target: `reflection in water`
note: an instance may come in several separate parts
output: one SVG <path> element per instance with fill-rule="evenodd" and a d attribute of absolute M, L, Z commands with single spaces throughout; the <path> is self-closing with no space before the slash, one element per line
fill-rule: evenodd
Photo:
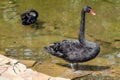
<path fill-rule="evenodd" d="M 24 59 L 28 59 L 39 60 L 43 61 L 44 60 L 48 57 L 49 57 L 49 55 L 45 53 L 44 52 L 42 49 L 37 49 L 33 50 L 35 49 L 24 48 L 24 45 L 21 49 L 19 48 L 12 47 L 10 48 L 6 48 L 5 51 L 7 56 L 11 56 L 15 58 Z"/>
<path fill-rule="evenodd" d="M 92 71 L 90 70 L 95 71 L 100 71 L 105 70 L 111 68 L 109 66 L 105 66 L 93 65 L 80 65 L 79 63 L 78 68 L 78 70 L 88 71 Z M 71 67 L 67 64 L 56 63 L 56 64 L 61 66 L 68 67 L 70 68 Z"/>
<path fill-rule="evenodd" d="M 117 57 L 120 58 L 120 52 L 118 52 Z"/>
<path fill-rule="evenodd" d="M 32 51 L 31 49 L 25 49 L 24 52 L 24 56 L 29 59 L 31 57 L 32 57 L 33 52 Z"/>

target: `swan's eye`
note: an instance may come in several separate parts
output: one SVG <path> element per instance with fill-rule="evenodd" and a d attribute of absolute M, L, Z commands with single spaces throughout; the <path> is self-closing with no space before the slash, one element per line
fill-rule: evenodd
<path fill-rule="evenodd" d="M 88 9 L 87 11 L 89 14 L 90 10 L 90 9 Z"/>

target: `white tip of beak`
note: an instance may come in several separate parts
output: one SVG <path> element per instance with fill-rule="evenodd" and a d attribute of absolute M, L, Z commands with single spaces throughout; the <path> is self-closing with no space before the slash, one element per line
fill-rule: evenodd
<path fill-rule="evenodd" d="M 96 15 L 94 12 L 93 15 Z"/>

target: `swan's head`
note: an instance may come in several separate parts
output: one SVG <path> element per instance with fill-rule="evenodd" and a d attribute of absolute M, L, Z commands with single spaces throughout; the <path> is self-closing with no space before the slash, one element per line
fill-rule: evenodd
<path fill-rule="evenodd" d="M 96 15 L 94 12 L 91 7 L 87 6 L 86 6 L 82 9 L 84 9 L 84 11 L 89 13 L 93 15 Z"/>

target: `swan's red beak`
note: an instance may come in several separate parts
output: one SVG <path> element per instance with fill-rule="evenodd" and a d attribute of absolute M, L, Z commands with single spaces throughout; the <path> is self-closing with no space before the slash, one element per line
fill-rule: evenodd
<path fill-rule="evenodd" d="M 95 15 L 96 15 L 92 9 L 90 9 L 90 14 Z"/>

